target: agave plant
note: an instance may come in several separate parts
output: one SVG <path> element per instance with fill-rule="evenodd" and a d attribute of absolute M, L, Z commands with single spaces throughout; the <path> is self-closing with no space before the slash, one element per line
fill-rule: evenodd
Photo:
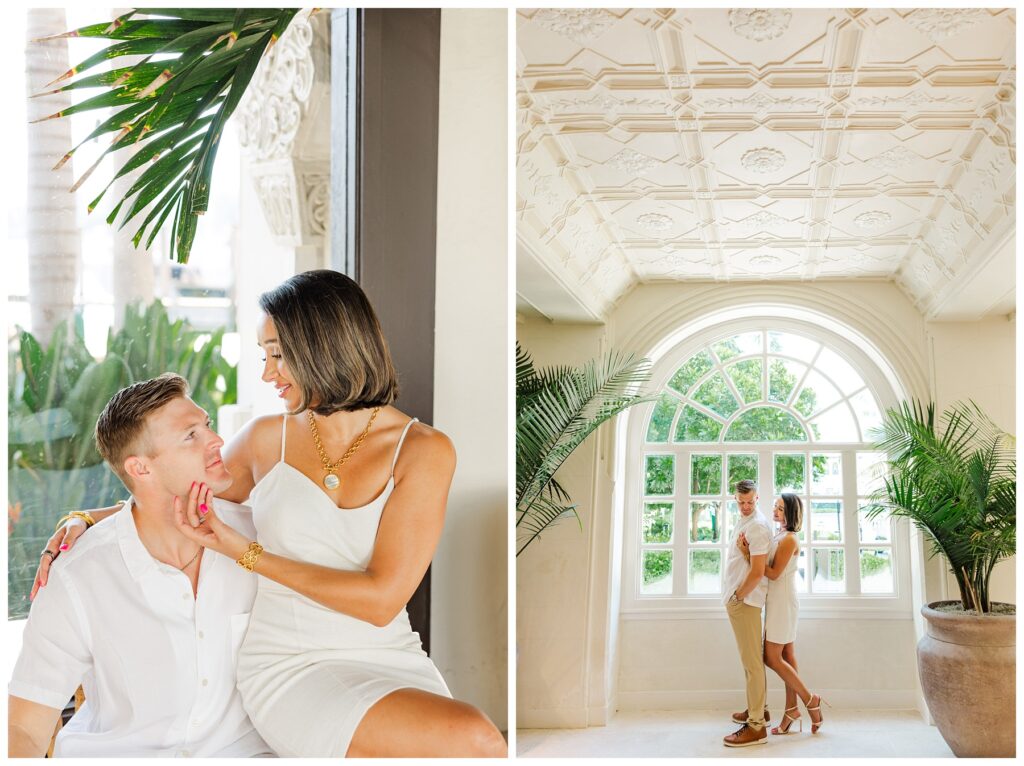
<path fill-rule="evenodd" d="M 185 9 L 135 8 L 111 21 L 93 24 L 48 38 L 74 37 L 113 40 L 111 44 L 78 64 L 46 87 L 60 86 L 37 95 L 97 88 L 102 91 L 44 119 L 54 119 L 98 109 L 112 110 L 80 144 L 71 149 L 58 163 L 59 168 L 85 143 L 112 134 L 112 140 L 96 161 L 71 187 L 74 192 L 109 154 L 132 147 L 136 149 L 87 208 L 92 213 L 116 179 L 137 170 L 146 168 L 109 213 L 107 222 L 122 228 L 146 212 L 132 238 L 136 248 L 145 239 L 147 249 L 172 214 L 170 256 L 182 264 L 188 261 L 200 215 L 207 211 L 214 162 L 225 124 L 238 105 L 264 53 L 277 41 L 299 10 L 295 8 Z M 142 58 L 131 64 L 90 74 L 85 73 L 123 57 Z"/>
<path fill-rule="evenodd" d="M 650 380 L 650 365 L 646 359 L 637 359 L 633 355 L 611 352 L 576 369 L 568 366 L 536 369 L 528 353 L 517 342 L 516 353 L 516 505 L 517 557 L 549 527 L 561 519 L 573 517 L 582 525 L 575 505 L 568 494 L 555 478 L 555 474 L 565 461 L 600 425 L 634 405 L 653 400 L 652 396 L 638 395 L 637 390 Z"/>
<path fill-rule="evenodd" d="M 943 413 L 941 427 L 936 422 L 935 403 L 924 405 L 915 401 L 889 410 L 878 433 L 877 448 L 887 451 L 888 464 L 883 486 L 873 495 L 867 512 L 870 518 L 885 513 L 909 519 L 930 541 L 930 555 L 943 554 L 959 587 L 963 608 L 981 613 L 991 612 L 989 584 L 993 568 L 1001 560 L 1015 554 L 1016 492 L 1014 438 L 997 427 L 975 403 L 958 403 Z"/>

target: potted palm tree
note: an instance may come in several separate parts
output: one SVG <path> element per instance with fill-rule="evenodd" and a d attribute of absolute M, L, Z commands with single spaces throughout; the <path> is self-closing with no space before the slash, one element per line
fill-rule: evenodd
<path fill-rule="evenodd" d="M 568 494 L 555 478 L 555 474 L 569 456 L 602 424 L 630 407 L 654 399 L 635 392 L 651 377 L 649 361 L 613 351 L 578 368 L 567 366 L 537 369 L 528 353 L 516 345 L 516 505 L 517 557 L 547 529 L 561 519 L 572 517 L 580 522 L 576 507 Z"/>
<path fill-rule="evenodd" d="M 1015 554 L 1016 492 L 1014 438 L 997 427 L 974 403 L 959 403 L 948 409 L 937 424 L 934 404 L 912 403 L 887 411 L 877 447 L 886 451 L 888 472 L 883 486 L 873 495 L 869 515 L 889 514 L 909 519 L 929 541 L 931 555 L 942 554 L 959 588 L 960 600 L 933 602 L 922 608 L 928 631 L 918 644 L 918 667 L 923 693 L 941 734 L 957 757 L 1013 757 L 1015 753 L 1015 605 L 991 601 L 990 582 L 995 564 Z"/>

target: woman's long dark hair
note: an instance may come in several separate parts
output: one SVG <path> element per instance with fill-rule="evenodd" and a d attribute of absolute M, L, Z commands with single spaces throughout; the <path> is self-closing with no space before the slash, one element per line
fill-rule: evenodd
<path fill-rule="evenodd" d="M 802 524 L 802 516 L 803 512 L 801 499 L 797 495 L 790 493 L 782 493 L 781 495 L 784 505 L 784 527 L 787 531 L 794 532 L 800 531 Z"/>

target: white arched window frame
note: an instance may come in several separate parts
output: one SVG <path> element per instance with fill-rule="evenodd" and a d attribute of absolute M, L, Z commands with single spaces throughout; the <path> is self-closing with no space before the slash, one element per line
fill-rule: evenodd
<path fill-rule="evenodd" d="M 863 504 L 864 481 L 858 486 L 858 458 L 869 461 L 870 439 L 856 420 L 857 435 L 847 441 L 816 441 L 811 433 L 807 442 L 748 442 L 722 441 L 729 425 L 745 412 L 767 403 L 747 403 L 739 396 L 740 409 L 731 414 L 715 442 L 673 442 L 682 406 L 675 412 L 667 443 L 649 443 L 646 438 L 656 403 L 633 409 L 625 433 L 625 518 L 622 581 L 622 615 L 630 619 L 722 616 L 721 592 L 708 592 L 707 582 L 695 584 L 690 580 L 690 555 L 720 555 L 723 566 L 733 512 L 728 510 L 728 464 L 742 455 L 756 461 L 762 513 L 771 518 L 774 466 L 777 455 L 803 455 L 807 467 L 814 455 L 830 455 L 829 466 L 840 469 L 838 490 L 812 492 L 809 475 L 801 493 L 806 506 L 801 566 L 811 580 L 808 566 L 814 554 L 838 557 L 844 569 L 843 592 L 828 592 L 804 582 L 800 606 L 805 617 L 854 616 L 906 618 L 911 612 L 908 528 L 900 521 L 891 524 L 889 540 L 881 542 L 864 539 L 856 510 Z M 905 397 L 892 371 L 879 364 L 882 355 L 853 330 L 847 332 L 837 323 L 824 323 L 775 315 L 734 319 L 694 328 L 692 332 L 656 350 L 652 374 L 652 390 L 669 391 L 668 383 L 679 368 L 701 350 L 743 333 L 761 332 L 764 343 L 760 349 L 731 357 L 725 363 L 713 356 L 715 366 L 697 379 L 691 393 L 722 368 L 747 359 L 759 359 L 765 371 L 773 358 L 786 359 L 788 354 L 768 350 L 768 332 L 792 333 L 821 345 L 816 354 L 826 349 L 855 370 L 880 412 Z M 879 548 L 891 557 L 892 591 L 884 593 L 865 593 L 860 587 L 861 550 Z M 671 586 L 666 593 L 644 592 L 642 585 L 644 553 L 661 550 L 672 555 Z M 721 485 L 707 495 L 691 491 L 691 462 L 702 455 L 721 456 Z M 722 528 L 717 539 L 691 540 L 692 502 L 720 502 L 717 524 Z M 840 504 L 839 540 L 814 539 L 809 502 Z M 670 457 L 675 478 L 671 492 L 658 498 L 644 490 L 647 458 Z M 656 509 L 672 520 L 672 538 L 653 542 L 643 534 L 645 504 L 660 502 L 671 509 Z M 807 429 L 809 419 L 792 406 L 803 385 L 798 379 L 786 401 L 767 404 L 787 410 Z M 832 406 L 843 406 L 859 392 L 839 386 L 843 396 Z M 805 377 L 814 366 L 814 359 L 800 359 Z"/>

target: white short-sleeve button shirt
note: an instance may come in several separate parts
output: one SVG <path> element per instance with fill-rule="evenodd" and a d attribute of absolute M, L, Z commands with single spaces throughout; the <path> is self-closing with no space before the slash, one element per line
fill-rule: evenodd
<path fill-rule="evenodd" d="M 727 553 L 725 575 L 725 587 L 723 595 L 723 603 L 728 603 L 734 593 L 743 583 L 750 571 L 750 565 L 736 545 L 739 534 L 744 533 L 748 542 L 751 556 L 768 554 L 772 534 L 768 521 L 757 509 L 749 516 L 739 515 L 738 523 L 730 538 Z M 758 584 L 743 600 L 745 604 L 761 608 L 765 605 L 767 590 L 767 579 L 762 577 Z"/>
<path fill-rule="evenodd" d="M 258 578 L 227 558 L 207 549 L 202 555 L 196 597 L 186 574 L 153 558 L 140 541 L 130 505 L 120 511 L 95 525 L 72 549 L 55 560 L 48 582 L 34 601 L 24 630 L 22 648 L 9 687 L 9 694 L 51 707 L 63 708 L 80 683 L 84 687 L 86 702 L 57 736 L 54 756 L 99 757 L 148 756 L 219 756 L 248 757 L 273 754 L 255 730 L 243 708 L 235 686 L 237 654 L 247 628 Z M 217 499 L 216 510 L 222 520 L 255 539 L 251 513 L 244 507 Z"/>

